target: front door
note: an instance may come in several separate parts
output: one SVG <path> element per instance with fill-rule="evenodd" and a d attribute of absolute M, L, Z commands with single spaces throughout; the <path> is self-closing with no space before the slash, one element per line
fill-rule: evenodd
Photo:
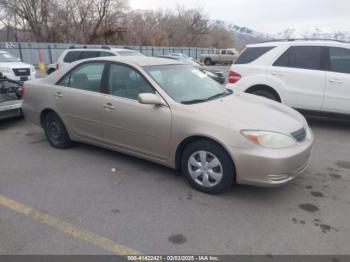
<path fill-rule="evenodd" d="M 111 63 L 108 76 L 108 94 L 103 97 L 103 104 L 104 108 L 103 115 L 104 133 L 108 143 L 125 150 L 138 154 L 164 161 L 168 159 L 168 150 L 170 137 L 171 119 L 171 112 L 169 107 L 163 106 L 144 105 L 138 102 L 138 95 L 142 93 L 155 93 L 154 89 L 148 81 L 134 68 L 121 64 Z"/>

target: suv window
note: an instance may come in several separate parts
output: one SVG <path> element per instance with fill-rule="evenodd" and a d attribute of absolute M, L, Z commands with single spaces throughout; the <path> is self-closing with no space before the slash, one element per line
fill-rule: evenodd
<path fill-rule="evenodd" d="M 99 52 L 99 54 L 100 57 L 117 56 L 113 53 L 107 52 L 105 52 L 107 51 L 103 51 Z"/>
<path fill-rule="evenodd" d="M 82 60 L 84 59 L 95 58 L 100 56 L 100 52 L 96 51 L 83 51 L 80 59 Z"/>
<path fill-rule="evenodd" d="M 80 59 L 81 53 L 81 51 L 68 51 L 63 60 L 66 63 L 72 63 Z"/>
<path fill-rule="evenodd" d="M 57 83 L 57 85 L 69 87 L 77 89 L 85 90 L 95 92 L 100 92 L 100 86 L 102 78 L 105 65 L 104 63 L 85 63 L 81 65 L 73 69 L 73 70 Z"/>
<path fill-rule="evenodd" d="M 222 50 L 221 53 L 221 55 L 226 55 L 227 53 L 227 51 L 226 50 Z"/>
<path fill-rule="evenodd" d="M 247 64 L 252 62 L 256 60 L 274 48 L 276 47 L 272 46 L 270 47 L 249 47 L 245 49 L 235 62 L 235 64 Z"/>
<path fill-rule="evenodd" d="M 350 49 L 332 47 L 331 46 L 329 50 L 330 58 L 330 70 L 334 72 L 345 73 L 350 74 Z"/>
<path fill-rule="evenodd" d="M 108 85 L 109 94 L 120 97 L 136 100 L 138 99 L 138 95 L 142 93 L 154 93 L 154 89 L 152 87 L 144 78 L 140 73 L 133 69 L 129 67 L 117 64 L 111 64 L 110 69 Z"/>
<path fill-rule="evenodd" d="M 295 68 L 305 69 L 318 70 L 322 70 L 321 60 L 322 62 L 322 47 L 318 46 L 291 46 L 273 65 L 275 66 Z"/>

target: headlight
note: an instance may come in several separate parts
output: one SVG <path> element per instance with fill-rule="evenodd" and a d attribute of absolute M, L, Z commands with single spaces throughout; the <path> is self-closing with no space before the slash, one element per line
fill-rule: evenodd
<path fill-rule="evenodd" d="M 10 68 L 2 67 L 0 67 L 0 72 L 5 73 L 11 73 L 12 72 Z"/>
<path fill-rule="evenodd" d="M 280 149 L 292 147 L 296 145 L 297 145 L 297 143 L 295 139 L 288 135 L 283 134 L 275 132 L 261 131 L 248 130 L 244 130 L 240 132 L 249 140 L 254 143 L 262 146 L 267 148 L 276 149 Z"/>

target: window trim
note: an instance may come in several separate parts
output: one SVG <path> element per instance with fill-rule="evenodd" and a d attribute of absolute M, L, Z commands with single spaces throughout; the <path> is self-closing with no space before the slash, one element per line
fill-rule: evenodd
<path fill-rule="evenodd" d="M 60 78 L 54 85 L 59 87 L 66 88 L 88 92 L 100 94 L 103 94 L 102 90 L 103 90 L 102 84 L 103 84 L 105 80 L 104 79 L 106 76 L 107 61 L 98 60 L 94 60 L 92 61 L 85 61 L 78 64 L 73 67 Z M 104 64 L 104 68 L 103 70 L 101 79 L 99 87 L 99 92 L 92 91 L 88 90 L 75 88 L 68 86 L 69 87 L 65 86 L 59 85 L 59 81 L 60 83 L 65 77 L 69 75 L 69 84 L 70 86 L 71 77 L 71 73 L 79 67 L 85 64 L 95 64 L 98 63 Z"/>

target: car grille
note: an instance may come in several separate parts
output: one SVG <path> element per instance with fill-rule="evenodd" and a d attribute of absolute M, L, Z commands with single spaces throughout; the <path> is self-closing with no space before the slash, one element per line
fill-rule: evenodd
<path fill-rule="evenodd" d="M 15 76 L 20 76 L 18 77 L 25 76 L 30 76 L 30 70 L 29 68 L 25 68 L 23 69 L 13 69 L 13 73 L 14 71 Z"/>
<path fill-rule="evenodd" d="M 292 133 L 291 135 L 299 142 L 303 142 L 305 140 L 306 136 L 306 130 L 307 129 L 303 128 L 297 131 Z"/>

